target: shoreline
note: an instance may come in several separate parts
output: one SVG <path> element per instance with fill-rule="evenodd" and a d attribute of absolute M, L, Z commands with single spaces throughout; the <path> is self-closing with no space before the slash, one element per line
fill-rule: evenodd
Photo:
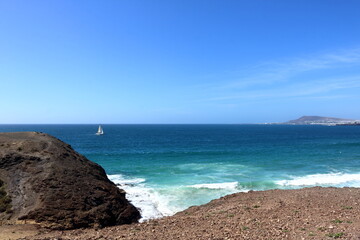
<path fill-rule="evenodd" d="M 206 204 L 189 208 L 172 216 L 149 220 L 142 223 L 110 227 L 99 229 L 80 229 L 76 230 L 41 232 L 45 229 L 40 229 L 34 237 L 34 233 L 26 239 L 92 239 L 96 239 L 100 236 L 106 239 L 203 239 L 332 239 L 336 238 L 343 239 L 354 239 L 360 236 L 360 188 L 313 187 L 300 189 L 284 190 L 251 191 L 247 193 L 235 193 L 212 201 Z"/>
<path fill-rule="evenodd" d="M 317 186 L 328 187 L 332 186 L 337 188 L 348 187 L 358 187 L 360 182 L 360 173 L 331 172 L 333 173 L 327 173 L 309 174 L 301 176 L 296 176 L 286 179 L 269 181 L 269 183 L 273 183 L 275 187 L 271 188 L 258 190 L 258 189 L 245 188 L 238 182 L 209 183 L 189 185 L 183 185 L 175 187 L 181 192 L 188 190 L 189 193 L 191 189 L 197 190 L 200 189 L 203 191 L 213 192 L 222 191 L 227 193 L 209 200 L 202 204 L 196 204 L 196 206 L 205 204 L 218 198 L 235 193 L 238 193 L 252 191 L 262 191 L 278 189 L 285 190 L 290 190 L 315 187 Z M 126 177 L 121 174 L 117 174 L 113 175 L 108 175 L 109 179 L 115 183 L 120 188 L 125 189 L 127 199 L 139 209 L 142 214 L 141 222 L 149 220 L 168 216 L 172 216 L 177 213 L 185 210 L 193 205 L 188 205 L 188 207 L 175 210 L 176 206 L 172 206 L 168 204 L 169 195 L 161 195 L 160 190 L 146 184 L 146 179 L 134 177 Z M 188 201 L 184 196 L 180 197 Z"/>

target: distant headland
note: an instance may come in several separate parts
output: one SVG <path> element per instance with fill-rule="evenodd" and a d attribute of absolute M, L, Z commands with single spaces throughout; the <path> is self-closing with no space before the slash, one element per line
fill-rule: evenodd
<path fill-rule="evenodd" d="M 342 125 L 346 126 L 347 125 L 360 125 L 360 120 L 348 119 L 330 117 L 314 116 L 302 116 L 300 118 L 281 123 L 270 123 L 273 124 L 294 125 L 319 125 L 334 126 L 338 126 Z"/>

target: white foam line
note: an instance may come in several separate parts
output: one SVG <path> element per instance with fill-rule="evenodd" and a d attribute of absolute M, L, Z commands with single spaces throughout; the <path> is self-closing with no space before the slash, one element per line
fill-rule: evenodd
<path fill-rule="evenodd" d="M 108 175 L 109 179 L 119 186 L 122 189 L 126 191 L 126 197 L 134 206 L 138 208 L 140 212 L 142 217 L 140 220 L 141 222 L 149 219 L 158 218 L 168 215 L 172 214 L 172 212 L 167 210 L 166 206 L 163 205 L 164 200 L 159 198 L 157 194 L 154 194 L 154 190 L 152 188 L 146 187 L 144 183 L 146 179 L 138 178 L 125 178 L 121 175 Z"/>
<path fill-rule="evenodd" d="M 320 174 L 308 175 L 300 177 L 293 177 L 293 179 L 276 181 L 275 183 L 282 186 L 305 186 L 326 185 L 336 185 L 348 183 L 351 184 L 348 186 L 351 186 L 360 185 L 360 174 L 338 173 L 329 173 L 327 174 Z"/>
<path fill-rule="evenodd" d="M 188 187 L 197 188 L 217 189 L 226 189 L 235 190 L 237 188 L 238 184 L 238 182 L 226 182 L 224 183 L 217 183 L 201 184 L 197 184 L 188 186 Z"/>

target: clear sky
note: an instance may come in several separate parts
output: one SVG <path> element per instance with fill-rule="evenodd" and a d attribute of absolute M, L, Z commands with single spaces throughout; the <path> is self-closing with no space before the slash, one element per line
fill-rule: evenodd
<path fill-rule="evenodd" d="M 281 122 L 307 115 L 314 115 L 360 119 L 360 1 L 356 0 L 201 0 L 64 0 L 58 1 L 40 0 L 0 0 L 0 123 L 239 123 Z"/>

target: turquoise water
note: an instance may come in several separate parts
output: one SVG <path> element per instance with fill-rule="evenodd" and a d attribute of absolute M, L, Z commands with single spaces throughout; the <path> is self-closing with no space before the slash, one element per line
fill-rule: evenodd
<path fill-rule="evenodd" d="M 0 131 L 41 131 L 51 134 L 68 143 L 77 151 L 104 167 L 110 179 L 126 190 L 129 198 L 142 212 L 144 219 L 169 215 L 193 205 L 203 204 L 213 199 L 235 192 L 281 188 L 296 188 L 314 186 L 351 186 L 360 187 L 360 127 L 352 126 L 297 126 L 275 125 L 103 125 L 105 135 L 95 136 L 98 125 L 0 125 Z"/>

